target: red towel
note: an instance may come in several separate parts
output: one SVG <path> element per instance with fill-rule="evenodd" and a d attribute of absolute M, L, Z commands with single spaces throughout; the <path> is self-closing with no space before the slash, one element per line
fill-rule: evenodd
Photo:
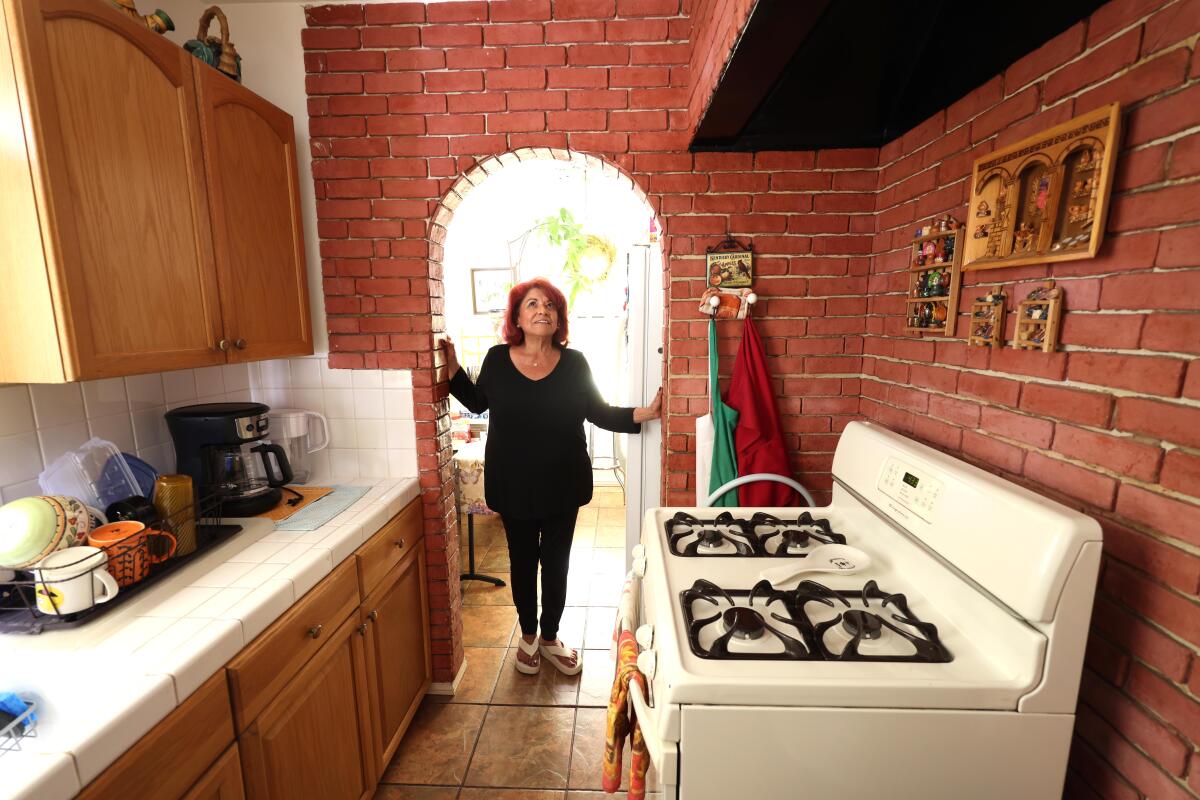
<path fill-rule="evenodd" d="M 744 323 L 742 340 L 734 365 L 726 400 L 727 404 L 738 411 L 739 417 L 735 432 L 738 474 L 771 473 L 793 478 L 762 343 L 751 317 L 747 316 Z M 797 506 L 803 504 L 803 498 L 793 489 L 777 482 L 758 481 L 739 486 L 738 497 L 740 506 Z"/>

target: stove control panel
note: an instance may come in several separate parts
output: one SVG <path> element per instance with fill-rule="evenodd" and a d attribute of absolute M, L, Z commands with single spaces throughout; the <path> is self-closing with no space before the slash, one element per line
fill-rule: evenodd
<path fill-rule="evenodd" d="M 932 513 L 943 487 L 943 483 L 917 467 L 890 456 L 885 462 L 878 483 L 878 489 L 927 522 L 932 521 Z"/>

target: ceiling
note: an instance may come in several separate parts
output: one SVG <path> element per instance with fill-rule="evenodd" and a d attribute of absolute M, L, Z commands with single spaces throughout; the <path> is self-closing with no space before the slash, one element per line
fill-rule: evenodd
<path fill-rule="evenodd" d="M 1015 0 L 1001 5 L 950 0 L 759 0 L 699 127 L 692 149 L 730 151 L 785 150 L 880 146 L 902 134 L 970 92 L 1104 4 L 1104 0 Z"/>

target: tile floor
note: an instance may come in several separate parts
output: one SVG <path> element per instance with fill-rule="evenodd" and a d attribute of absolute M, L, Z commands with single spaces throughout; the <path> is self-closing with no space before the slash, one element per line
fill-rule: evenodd
<path fill-rule="evenodd" d="M 597 486 L 592 503 L 581 509 L 573 542 L 566 608 L 560 628 L 560 639 L 581 651 L 585 667 L 580 675 L 567 678 L 545 663 L 537 676 L 522 675 L 514 669 L 517 620 L 509 589 L 472 581 L 464 582 L 464 641 L 468 668 L 454 698 L 430 696 L 424 702 L 382 781 L 374 800 L 594 800 L 624 796 L 603 794 L 600 781 L 607 702 L 615 668 L 609 650 L 615 607 L 624 577 L 624 499 L 620 488 Z M 499 517 L 476 517 L 476 566 L 480 572 L 507 579 L 508 553 Z"/>

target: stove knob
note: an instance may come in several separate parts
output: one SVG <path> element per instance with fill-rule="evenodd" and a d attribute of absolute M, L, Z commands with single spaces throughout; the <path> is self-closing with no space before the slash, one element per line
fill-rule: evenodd
<path fill-rule="evenodd" d="M 638 627 L 635 633 L 635 638 L 639 646 L 646 650 L 650 649 L 653 645 L 654 631 L 653 625 L 649 624 L 645 624 Z"/>
<path fill-rule="evenodd" d="M 649 680 L 653 680 L 656 670 L 656 654 L 652 651 L 644 651 L 637 656 L 637 666 L 640 672 Z"/>
<path fill-rule="evenodd" d="M 635 576 L 642 579 L 645 575 L 646 569 L 646 559 L 643 557 L 634 557 L 632 564 L 632 571 Z"/>
<path fill-rule="evenodd" d="M 631 553 L 632 560 L 645 559 L 645 546 L 639 543 L 632 548 Z"/>

